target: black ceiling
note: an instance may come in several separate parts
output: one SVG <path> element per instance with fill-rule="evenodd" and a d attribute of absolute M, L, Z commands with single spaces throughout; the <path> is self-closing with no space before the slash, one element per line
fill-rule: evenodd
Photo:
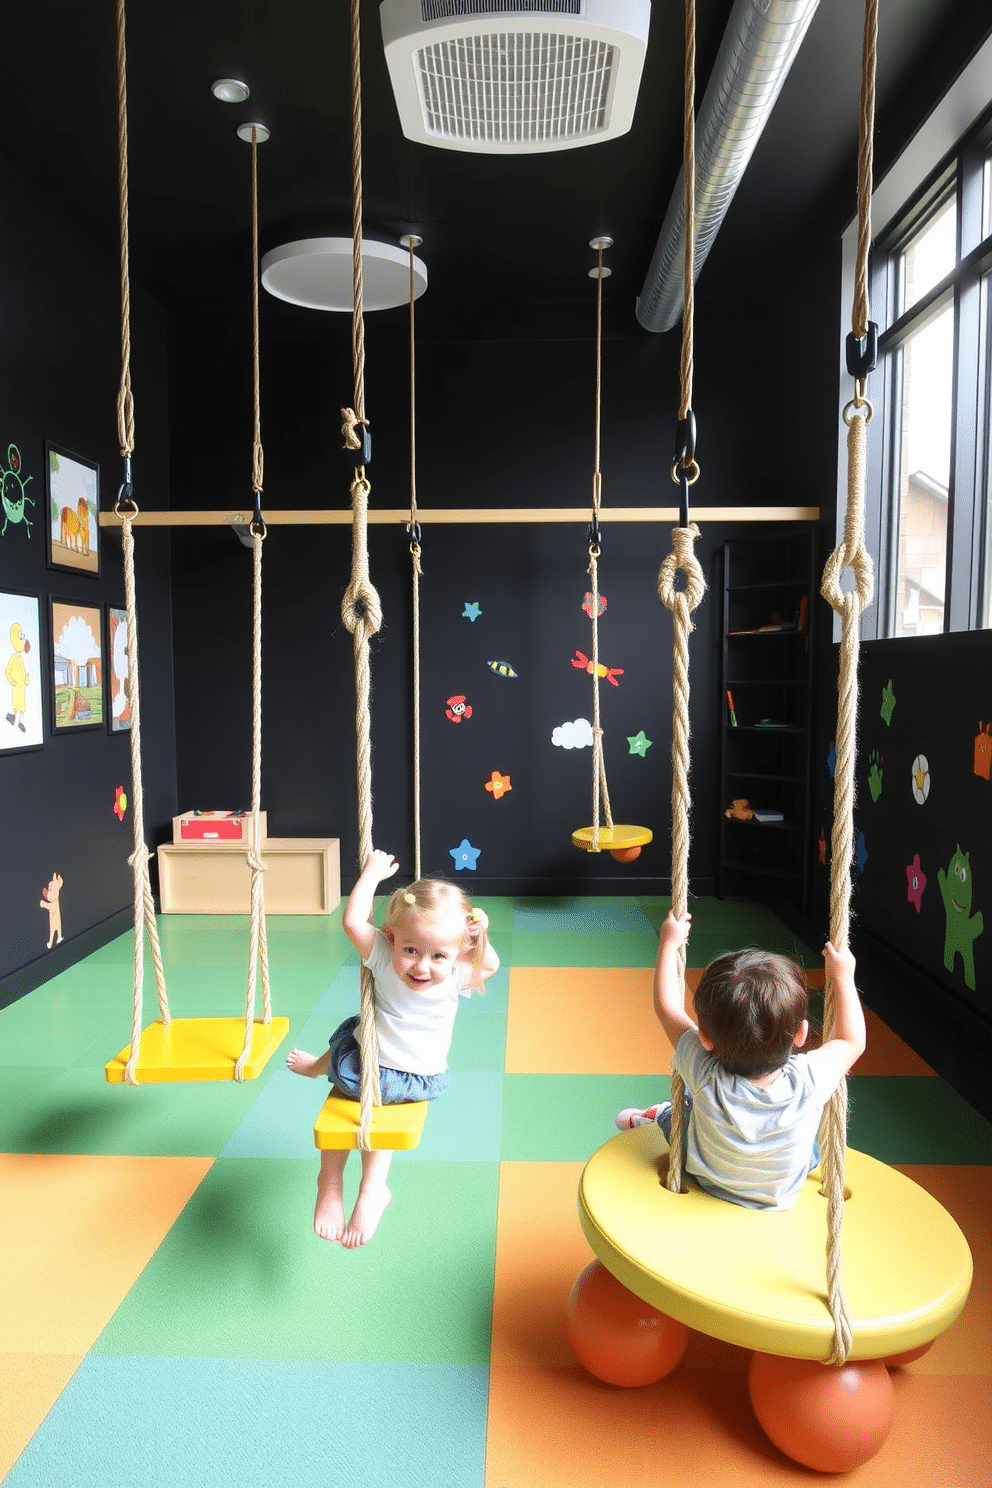
<path fill-rule="evenodd" d="M 341 0 L 130 0 L 127 16 L 132 271 L 166 301 L 241 302 L 247 297 L 251 151 L 234 133 L 237 122 L 258 118 L 273 132 L 259 153 L 262 245 L 316 230 L 350 233 L 349 4 Z M 471 331 L 509 316 L 514 324 L 561 329 L 576 305 L 589 335 L 584 276 L 593 259 L 587 240 L 598 232 L 613 236 L 611 297 L 614 327 L 636 330 L 633 309 L 679 170 L 681 154 L 683 10 L 671 0 L 654 0 L 647 58 L 633 129 L 622 139 L 572 151 L 510 158 L 470 155 L 409 143 L 400 131 L 381 44 L 377 0 L 362 0 L 363 152 L 366 232 L 395 240 L 405 230 L 420 233 L 431 279 L 421 318 Z M 731 283 L 744 264 L 771 263 L 813 233 L 836 233 L 853 210 L 863 0 L 823 0 L 699 281 L 701 290 Z M 24 0 L 4 20 L 6 130 L 0 150 L 94 236 L 115 249 L 118 222 L 115 0 Z M 987 7 L 973 0 L 881 0 L 878 70 L 879 164 L 989 30 Z M 697 99 L 701 97 L 733 0 L 698 0 Z M 247 79 L 253 92 L 245 106 L 225 106 L 211 97 L 210 82 L 227 74 Z M 4 208 L 9 228 L 18 205 L 8 200 Z"/>

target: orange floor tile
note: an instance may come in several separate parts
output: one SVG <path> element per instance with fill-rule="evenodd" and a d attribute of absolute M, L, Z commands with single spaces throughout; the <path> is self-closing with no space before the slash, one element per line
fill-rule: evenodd
<path fill-rule="evenodd" d="M 652 968 L 540 968 L 511 967 L 505 1068 L 507 1073 L 628 1074 L 667 1071 L 672 1052 L 652 1009 Z"/>

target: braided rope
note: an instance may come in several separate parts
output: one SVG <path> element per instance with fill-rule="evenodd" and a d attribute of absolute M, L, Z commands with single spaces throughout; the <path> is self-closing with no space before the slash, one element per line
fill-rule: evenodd
<path fill-rule="evenodd" d="M 691 406 L 694 363 L 694 281 L 695 157 L 695 83 L 696 27 L 695 0 L 686 0 L 685 20 L 684 75 L 684 116 L 683 120 L 685 244 L 681 358 L 680 363 L 681 398 L 679 408 L 679 419 L 685 419 Z"/>
<path fill-rule="evenodd" d="M 421 735 L 420 712 L 421 675 L 420 612 L 421 547 L 417 537 L 418 519 L 416 477 L 416 361 L 414 239 L 411 234 L 408 241 L 409 257 L 410 445 L 410 544 L 412 579 L 413 724 L 413 780 L 414 878 L 421 879 Z"/>
<path fill-rule="evenodd" d="M 125 0 L 117 0 L 117 72 L 118 94 L 119 186 L 121 293 L 121 353 L 122 371 L 117 403 L 118 439 L 121 456 L 129 456 L 134 450 L 134 405 L 131 387 L 130 349 L 129 210 L 125 11 Z"/>
<path fill-rule="evenodd" d="M 600 703 L 599 610 L 598 561 L 600 553 L 598 542 L 591 537 L 589 548 L 591 639 L 590 667 L 592 679 L 593 712 L 592 779 L 592 830 L 590 851 L 599 851 L 600 816 L 602 808 L 609 830 L 614 826 L 607 780 Z M 597 246 L 597 277 L 595 355 L 594 446 L 594 465 L 592 481 L 592 503 L 594 520 L 598 526 L 602 488 L 601 455 L 602 365 L 603 248 L 601 241 Z"/>

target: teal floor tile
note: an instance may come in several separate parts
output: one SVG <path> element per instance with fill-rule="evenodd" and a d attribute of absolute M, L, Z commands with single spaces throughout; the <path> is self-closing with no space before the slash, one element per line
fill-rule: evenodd
<path fill-rule="evenodd" d="M 280 1049 L 275 1058 L 279 1063 L 265 1086 L 256 1096 L 221 1151 L 221 1157 L 246 1157 L 318 1160 L 319 1155 L 314 1143 L 313 1126 L 330 1089 L 327 1079 L 309 1079 L 290 1073 L 284 1066 L 284 1050 Z M 287 1040 L 286 1050 L 293 1045 Z"/>
<path fill-rule="evenodd" d="M 211 1169 L 96 1344 L 94 1352 L 102 1354 L 488 1365 L 491 1327 L 498 1163 L 394 1162 L 389 1176 L 393 1199 L 371 1244 L 354 1252 L 316 1238 L 312 1229 L 316 1165 L 293 1160 L 222 1158 Z M 360 1160 L 353 1153 L 346 1177 L 346 1196 L 353 1203 Z"/>
<path fill-rule="evenodd" d="M 670 1076 L 619 1075 L 512 1075 L 504 1076 L 503 1107 L 502 1161 L 583 1162 L 616 1133 L 615 1118 L 618 1111 L 629 1106 L 644 1106 L 670 1098 Z"/>
<path fill-rule="evenodd" d="M 420 1147 L 401 1155 L 406 1161 L 499 1162 L 501 1154 L 502 1094 L 503 1077 L 502 1073 L 461 1071 L 454 1074 L 451 1088 L 443 1097 L 431 1103 Z"/>
<path fill-rule="evenodd" d="M 992 1126 L 942 1079 L 930 1076 L 853 1076 L 849 1083 L 848 1144 L 887 1163 L 936 1164 L 992 1164 Z"/>
<path fill-rule="evenodd" d="M 513 928 L 515 935 L 545 933 L 564 936 L 614 934 L 651 935 L 653 927 L 636 901 L 611 897 L 594 898 L 536 899 L 528 901 L 518 901 L 514 909 Z"/>
<path fill-rule="evenodd" d="M 515 932 L 513 940 L 513 964 L 517 966 L 551 966 L 626 967 L 653 966 L 657 956 L 657 936 L 651 931 L 642 934 L 625 932 L 559 934 L 541 932 Z"/>
<path fill-rule="evenodd" d="M 406 1488 L 483 1488 L 489 1372 L 484 1367 L 388 1363 L 118 1357 L 103 1354 L 87 1358 L 5 1482 L 8 1488 L 46 1488 L 71 1481 L 74 1488 L 241 1488 L 254 1484 L 292 1484 L 294 1488 L 356 1488 L 402 1481 Z"/>
<path fill-rule="evenodd" d="M 504 1066 L 509 990 L 509 967 L 504 964 L 497 973 L 486 982 L 484 994 L 474 993 L 470 999 L 462 999 L 456 1019 L 448 1064 L 453 1072 L 465 1070 L 502 1072 Z"/>

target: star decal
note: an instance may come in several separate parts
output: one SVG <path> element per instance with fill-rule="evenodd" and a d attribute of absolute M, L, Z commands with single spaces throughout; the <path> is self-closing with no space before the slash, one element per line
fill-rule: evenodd
<path fill-rule="evenodd" d="M 462 617 L 474 622 L 481 614 L 481 608 L 478 602 L 466 602 L 462 613 Z"/>
<path fill-rule="evenodd" d="M 492 794 L 494 799 L 498 800 L 505 794 L 512 791 L 511 777 L 502 775 L 499 771 L 494 770 L 489 781 L 485 782 L 485 789 Z"/>
<path fill-rule="evenodd" d="M 907 886 L 907 900 L 913 904 L 918 914 L 921 912 L 921 900 L 927 881 L 922 869 L 919 854 L 917 853 L 912 864 L 906 866 Z"/>
<path fill-rule="evenodd" d="M 476 871 L 477 860 L 481 853 L 481 849 L 473 847 L 467 838 L 463 838 L 461 843 L 456 847 L 449 850 L 449 855 L 453 858 L 456 871 L 466 870 Z"/>
<path fill-rule="evenodd" d="M 630 754 L 645 757 L 647 749 L 651 747 L 652 741 L 648 739 L 642 729 L 636 736 L 627 736 Z"/>

